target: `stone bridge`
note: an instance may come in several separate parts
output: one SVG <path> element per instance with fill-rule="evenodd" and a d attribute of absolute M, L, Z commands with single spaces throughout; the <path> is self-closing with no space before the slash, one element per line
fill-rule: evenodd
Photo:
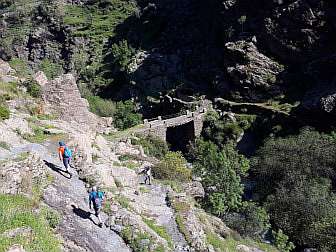
<path fill-rule="evenodd" d="M 138 133 L 145 135 L 152 135 L 157 137 L 169 143 L 173 149 L 179 150 L 183 149 L 187 146 L 189 142 L 200 136 L 202 131 L 204 118 L 209 107 L 209 105 L 198 108 L 194 111 L 187 111 L 183 114 L 175 115 L 170 115 L 166 117 L 159 117 L 152 119 L 144 119 L 144 127 Z"/>

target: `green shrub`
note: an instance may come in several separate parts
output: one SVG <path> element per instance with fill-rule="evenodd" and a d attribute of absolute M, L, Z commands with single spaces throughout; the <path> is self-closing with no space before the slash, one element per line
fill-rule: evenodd
<path fill-rule="evenodd" d="M 36 81 L 32 80 L 27 80 L 29 81 L 26 81 L 25 85 L 27 88 L 27 92 L 33 97 L 37 98 L 41 96 L 42 91 L 41 87 Z"/>
<path fill-rule="evenodd" d="M 12 58 L 9 62 L 10 66 L 15 70 L 18 75 L 22 77 L 26 77 L 30 76 L 32 72 L 28 64 L 25 60 L 17 58 Z"/>
<path fill-rule="evenodd" d="M 132 58 L 135 54 L 135 49 L 130 46 L 126 40 L 122 40 L 124 41 L 120 41 L 118 44 L 113 44 L 111 48 L 111 53 L 113 57 L 113 62 L 118 66 L 121 71 L 126 71 L 127 69 L 127 67 L 131 61 Z"/>
<path fill-rule="evenodd" d="M 269 217 L 265 209 L 256 205 L 256 203 L 250 202 L 243 202 L 242 206 L 239 210 L 239 212 L 232 212 L 225 215 L 224 218 L 226 224 L 233 229 L 239 232 L 240 235 L 245 236 L 256 238 L 259 238 L 259 235 L 270 227 Z"/>
<path fill-rule="evenodd" d="M 5 150 L 10 150 L 10 145 L 7 143 L 3 141 L 0 141 L 0 148 L 7 149 Z"/>
<path fill-rule="evenodd" d="M 10 115 L 10 111 L 8 107 L 6 105 L 2 104 L 2 106 L 0 103 L 0 119 L 3 120 L 9 119 Z"/>
<path fill-rule="evenodd" d="M 54 229 L 55 228 L 57 227 L 60 222 L 61 218 L 59 213 L 55 210 L 48 208 L 44 208 L 43 210 L 42 208 L 42 213 L 47 221 L 50 227 Z"/>
<path fill-rule="evenodd" d="M 102 98 L 98 96 L 91 96 L 93 95 L 86 97 L 89 103 L 91 112 L 103 117 L 113 117 L 116 111 L 116 104 L 110 100 L 107 100 Z"/>
<path fill-rule="evenodd" d="M 172 239 L 168 233 L 165 227 L 161 226 L 156 224 L 154 220 L 149 219 L 145 218 L 143 218 L 143 221 L 156 233 L 161 237 L 167 241 L 170 248 L 173 248 L 173 244 Z"/>
<path fill-rule="evenodd" d="M 123 102 L 121 101 L 116 103 L 116 110 L 114 116 L 114 126 L 119 129 L 123 130 L 134 126 L 138 124 L 142 123 L 142 115 L 136 112 L 136 107 L 135 103 L 130 100 Z"/>
<path fill-rule="evenodd" d="M 7 83 L 3 82 L 0 82 L 0 90 L 1 90 L 3 94 L 0 96 L 8 95 L 9 97 L 14 96 L 18 94 L 18 86 L 16 82 L 11 82 Z M 1 101 L 8 100 L 7 98 L 3 99 L 0 99 Z"/>
<path fill-rule="evenodd" d="M 48 79 L 53 79 L 63 73 L 63 69 L 62 65 L 57 64 L 46 58 L 42 60 L 39 66 L 40 70 L 44 72 Z"/>
<path fill-rule="evenodd" d="M 145 233 L 137 232 L 134 231 L 134 228 L 130 227 L 132 226 L 127 226 L 125 227 L 124 227 L 121 233 L 121 236 L 132 249 L 133 251 L 142 252 L 147 252 L 151 251 L 150 248 L 150 246 L 152 242 L 149 235 Z M 144 240 L 148 240 L 151 242 L 148 244 L 141 242 Z"/>
<path fill-rule="evenodd" d="M 141 137 L 137 140 L 132 140 L 132 144 L 141 145 L 143 148 L 146 155 L 155 157 L 159 159 L 160 159 L 166 155 L 168 153 L 169 149 L 169 148 L 166 142 L 155 136 L 150 135 L 145 137 Z"/>
<path fill-rule="evenodd" d="M 284 232 L 280 229 L 279 228 L 278 232 L 272 231 L 272 234 L 274 238 L 274 245 L 282 252 L 291 252 L 295 247 L 293 243 L 288 240 L 289 239 L 287 235 L 283 233 Z"/>
<path fill-rule="evenodd" d="M 191 178 L 191 170 L 186 167 L 186 161 L 181 152 L 168 152 L 163 158 L 160 163 L 153 167 L 153 171 L 155 178 L 162 179 L 166 179 L 182 181 L 189 181 Z"/>

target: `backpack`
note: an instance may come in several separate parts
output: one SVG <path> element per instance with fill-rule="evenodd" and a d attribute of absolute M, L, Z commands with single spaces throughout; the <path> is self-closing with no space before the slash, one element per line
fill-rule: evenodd
<path fill-rule="evenodd" d="M 102 206 L 102 202 L 103 194 L 102 192 L 96 192 L 98 193 L 93 193 L 93 201 L 94 205 L 96 208 L 100 208 Z"/>
<path fill-rule="evenodd" d="M 72 153 L 70 149 L 67 147 L 65 147 L 64 150 L 64 157 L 67 158 L 71 158 L 72 157 Z"/>

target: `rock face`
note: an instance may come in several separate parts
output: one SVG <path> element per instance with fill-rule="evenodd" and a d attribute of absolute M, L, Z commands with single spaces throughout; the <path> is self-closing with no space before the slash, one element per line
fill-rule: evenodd
<path fill-rule="evenodd" d="M 10 82 L 15 82 L 19 80 L 19 78 L 15 76 L 15 72 L 16 73 L 14 69 L 12 69 L 8 63 L 0 59 L 0 81 L 7 83 Z"/>
<path fill-rule="evenodd" d="M 329 35 L 334 30 L 335 18 L 335 5 L 329 1 L 299 0 L 297 1 L 282 1 L 285 3 L 273 9 L 272 13 L 264 22 L 264 28 L 261 35 L 267 40 L 267 47 L 271 50 L 273 54 L 277 55 L 281 58 L 295 62 L 304 62 L 310 59 L 318 57 L 331 50 L 332 46 L 335 42 L 335 38 Z"/>
<path fill-rule="evenodd" d="M 71 74 L 66 74 L 59 77 L 51 81 L 47 82 L 43 75 L 39 74 L 35 76 L 40 84 L 43 88 L 43 99 L 48 106 L 49 111 L 56 114 L 60 116 L 60 119 L 69 122 L 75 122 L 81 124 L 84 128 L 101 131 L 105 131 L 107 134 L 112 128 L 108 129 L 112 125 L 112 120 L 107 118 L 106 119 L 100 118 L 95 115 L 89 111 L 89 105 L 87 101 L 81 97 L 80 93 L 77 86 L 75 77 Z"/>
<path fill-rule="evenodd" d="M 235 63 L 235 65 L 227 67 L 227 72 L 235 85 L 249 94 L 252 100 L 258 100 L 262 97 L 262 93 L 256 93 L 255 90 L 262 90 L 266 93 L 269 93 L 273 95 L 278 94 L 280 91 L 278 84 L 279 80 L 278 79 L 279 74 L 285 69 L 278 63 L 263 54 L 259 52 L 257 48 L 253 42 L 238 41 L 227 43 L 225 46 L 230 60 Z"/>
<path fill-rule="evenodd" d="M 1 166 L 0 173 L 0 183 L 1 181 L 0 193 L 5 194 L 18 194 L 20 193 L 28 195 L 32 194 L 34 180 L 46 178 L 46 174 L 47 175 L 43 161 L 39 157 L 32 155 L 27 158 L 21 161 L 15 161 L 7 162 Z"/>
<path fill-rule="evenodd" d="M 129 65 L 128 68 L 128 72 L 133 76 L 132 78 L 135 82 L 134 84 L 143 92 L 147 94 L 153 94 L 171 88 L 168 86 L 178 81 L 178 74 L 181 69 L 181 59 L 176 55 L 164 55 L 157 52 L 146 52 L 142 51 L 137 54 Z"/>

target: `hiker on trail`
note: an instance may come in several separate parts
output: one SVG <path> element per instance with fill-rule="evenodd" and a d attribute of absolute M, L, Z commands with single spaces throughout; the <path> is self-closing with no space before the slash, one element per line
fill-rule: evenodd
<path fill-rule="evenodd" d="M 59 150 L 58 148 L 59 155 L 59 159 L 62 161 L 67 173 L 71 174 L 69 171 L 69 166 L 71 166 L 70 164 L 72 156 L 72 152 L 68 146 L 63 142 L 59 142 Z"/>
<path fill-rule="evenodd" d="M 151 168 L 150 166 L 146 166 L 144 169 L 139 172 L 139 174 L 144 174 L 144 182 L 146 185 L 148 180 L 148 184 L 151 185 Z"/>
<path fill-rule="evenodd" d="M 95 215 L 98 219 L 99 220 L 99 224 L 98 224 L 102 229 L 103 225 L 101 218 L 100 213 L 102 206 L 104 198 L 104 193 L 98 190 L 96 186 L 95 185 L 92 189 L 91 193 L 89 195 L 89 206 L 91 210 L 92 208 L 92 204 L 95 211 Z"/>

